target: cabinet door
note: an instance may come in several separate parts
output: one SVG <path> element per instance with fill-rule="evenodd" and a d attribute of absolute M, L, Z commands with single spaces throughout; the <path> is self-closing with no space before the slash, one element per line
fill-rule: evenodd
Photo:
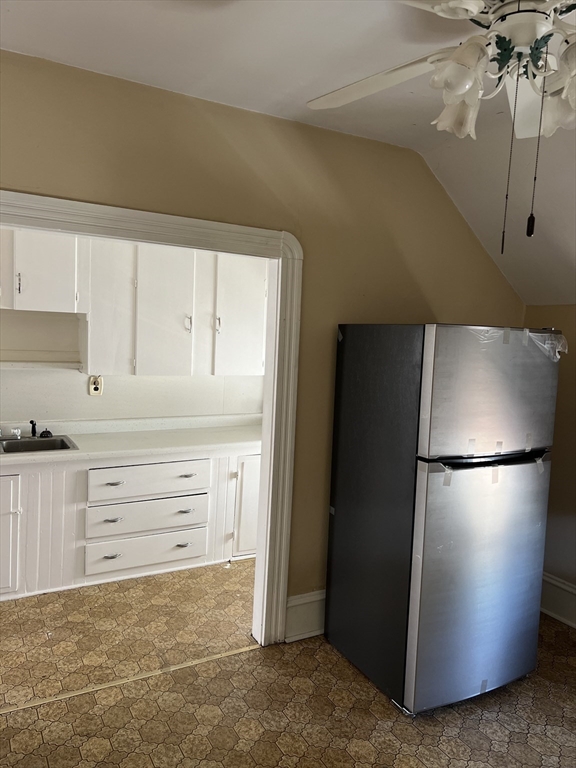
<path fill-rule="evenodd" d="M 194 251 L 190 249 L 156 245 L 139 244 L 137 259 L 136 362 L 136 375 L 192 375 L 192 332 L 194 269 Z"/>
<path fill-rule="evenodd" d="M 2 476 L 0 480 L 0 593 L 16 592 L 18 586 L 19 524 L 20 520 L 19 497 L 19 476 Z"/>
<path fill-rule="evenodd" d="M 136 247 L 133 243 L 100 239 L 92 239 L 91 244 L 90 273 L 90 311 L 88 325 L 88 348 L 87 373 L 93 375 L 118 375 L 134 373 L 135 344 L 135 309 Z"/>
<path fill-rule="evenodd" d="M 214 374 L 219 376 L 252 375 L 264 375 L 267 260 L 262 258 L 222 254 L 217 255 L 217 281 Z"/>
<path fill-rule="evenodd" d="M 14 308 L 22 310 L 65 312 L 77 312 L 77 267 L 76 236 L 70 235 L 30 230 L 14 230 L 14 266 L 15 278 Z"/>
<path fill-rule="evenodd" d="M 0 308 L 14 309 L 14 274 L 13 245 L 14 231 L 7 228 L 0 228 Z"/>
<path fill-rule="evenodd" d="M 256 553 L 258 509 L 260 474 L 260 455 L 238 457 L 238 474 L 235 509 L 233 556 L 245 556 Z"/>

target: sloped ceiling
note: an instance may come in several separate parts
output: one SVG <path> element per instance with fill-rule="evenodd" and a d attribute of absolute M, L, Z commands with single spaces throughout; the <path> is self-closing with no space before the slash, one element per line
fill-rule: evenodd
<path fill-rule="evenodd" d="M 576 302 L 576 135 L 560 129 L 553 138 L 543 140 L 536 202 L 537 234 L 530 240 L 524 234 L 531 199 L 536 139 L 517 141 L 513 172 L 509 220 L 505 254 L 499 254 L 511 123 L 506 94 L 483 104 L 478 123 L 476 142 L 437 132 L 430 122 L 442 111 L 441 95 L 428 87 L 426 75 L 335 111 L 314 112 L 305 107 L 308 100 L 359 79 L 462 40 L 477 30 L 468 22 L 448 21 L 389 0 L 96 0 L 0 0 L 0 44 L 3 48 L 205 99 L 413 148 L 422 154 L 504 274 L 527 304 L 567 304 Z"/>

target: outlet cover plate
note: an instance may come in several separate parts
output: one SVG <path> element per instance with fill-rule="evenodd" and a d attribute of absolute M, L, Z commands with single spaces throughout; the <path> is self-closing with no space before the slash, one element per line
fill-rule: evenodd
<path fill-rule="evenodd" d="M 89 396 L 101 396 L 103 391 L 103 376 L 89 376 Z"/>

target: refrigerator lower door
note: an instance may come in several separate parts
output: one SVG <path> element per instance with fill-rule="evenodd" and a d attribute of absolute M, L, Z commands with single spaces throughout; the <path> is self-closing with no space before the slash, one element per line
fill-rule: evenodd
<path fill-rule="evenodd" d="M 414 539 L 405 682 L 404 707 L 413 713 L 470 698 L 503 685 L 535 669 L 543 564 L 546 516 L 551 463 L 547 454 L 543 461 L 447 470 L 439 463 L 418 462 Z"/>

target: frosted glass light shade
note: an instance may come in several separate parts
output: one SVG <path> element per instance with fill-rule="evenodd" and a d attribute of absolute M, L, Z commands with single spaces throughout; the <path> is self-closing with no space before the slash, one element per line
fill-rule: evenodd
<path fill-rule="evenodd" d="M 480 100 L 478 100 L 475 105 L 470 105 L 463 101 L 453 104 L 447 105 L 441 114 L 432 124 L 437 126 L 437 130 L 450 132 L 454 134 L 459 138 L 463 138 L 469 135 L 476 140 L 475 125 L 480 106 Z"/>
<path fill-rule="evenodd" d="M 562 93 L 562 99 L 569 103 L 573 111 L 576 111 L 576 76 L 569 79 Z"/>
<path fill-rule="evenodd" d="M 445 18 L 454 19 L 471 19 L 485 9 L 485 5 L 484 0 L 444 0 L 434 5 L 433 9 L 436 14 Z"/>
<path fill-rule="evenodd" d="M 451 56 L 451 60 L 474 70 L 479 77 L 482 78 L 489 62 L 488 43 L 488 38 L 480 35 L 474 35 L 457 48 Z"/>
<path fill-rule="evenodd" d="M 572 78 L 576 76 L 576 40 L 574 40 L 564 50 L 560 58 L 560 67 L 565 70 L 567 77 Z"/>
<path fill-rule="evenodd" d="M 562 54 L 560 61 L 560 68 L 566 80 L 562 95 L 562 99 L 568 101 L 572 109 L 576 111 L 576 39 L 568 45 Z"/>
<path fill-rule="evenodd" d="M 562 95 L 547 96 L 544 101 L 542 128 L 542 133 L 546 138 L 550 137 L 560 128 L 568 130 L 573 130 L 576 126 L 576 111 L 571 104 L 569 98 L 564 99 Z"/>
<path fill-rule="evenodd" d="M 435 62 L 435 72 L 429 84 L 434 88 L 443 89 L 445 105 L 454 105 L 464 100 L 471 108 L 477 104 L 483 92 L 483 80 L 489 60 L 487 44 L 487 38 L 480 36 L 474 36 L 456 49 L 449 58 Z"/>
<path fill-rule="evenodd" d="M 476 84 L 476 73 L 471 69 L 461 64 L 449 60 L 438 65 L 436 72 L 429 83 L 433 88 L 444 89 L 453 95 L 462 97 Z"/>

